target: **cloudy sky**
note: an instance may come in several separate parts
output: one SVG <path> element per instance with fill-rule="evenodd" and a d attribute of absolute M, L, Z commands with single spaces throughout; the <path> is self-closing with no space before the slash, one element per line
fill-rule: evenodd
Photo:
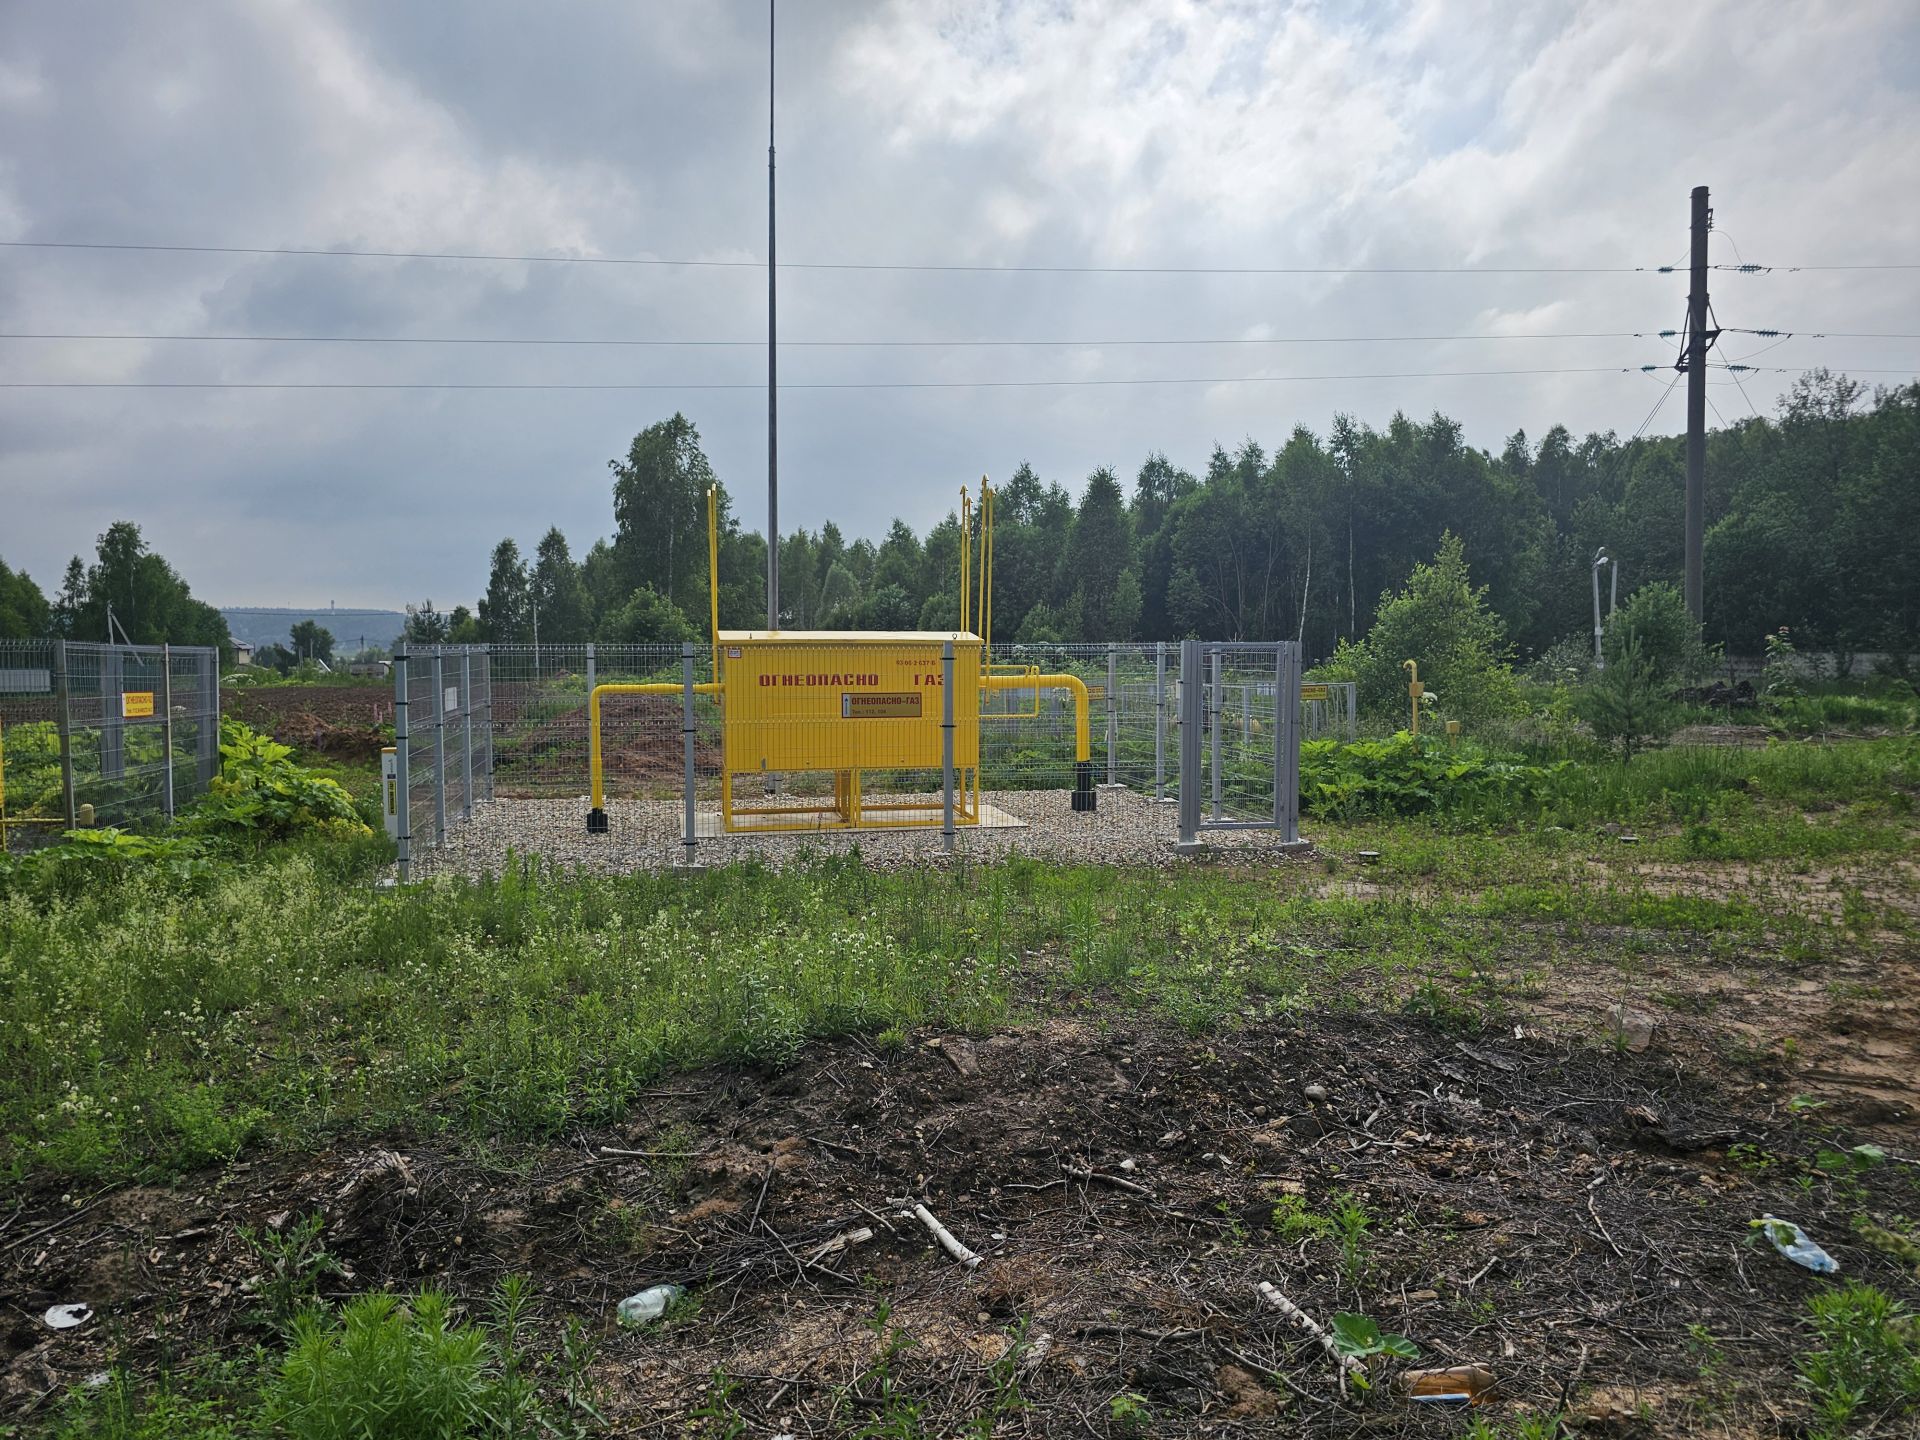
<path fill-rule="evenodd" d="M 1215 443 L 1279 442 L 1294 425 L 1445 410 L 1490 449 L 1516 428 L 1636 429 L 1666 384 L 1636 369 L 1672 356 L 1651 333 L 1682 320 L 1685 276 L 1493 272 L 1684 263 L 1690 187 L 1714 188 L 1714 261 L 1847 267 L 1920 262 L 1920 9 L 1909 0 L 1312 3 L 787 1 L 779 44 L 781 337 L 781 521 L 877 535 L 894 514 L 924 527 L 982 472 L 1004 478 L 1023 459 L 1074 488 L 1101 464 L 1131 475 L 1152 448 L 1198 469 Z M 764 525 L 766 145 L 766 6 L 685 0 L 417 3 L 286 0 L 16 0 L 0 8 L 0 241 L 0 329 L 10 335 L 234 335 L 737 342 L 633 346 L 0 339 L 0 382 L 657 386 L 633 390 L 0 388 L 0 556 L 54 588 L 64 561 L 115 518 L 132 518 L 215 604 L 345 604 L 472 600 L 493 541 L 561 525 L 579 550 L 612 528 L 607 463 L 651 420 L 687 412 L 749 526 Z M 1715 310 L 1728 327 L 1920 332 L 1920 268 L 1714 276 Z M 750 262 L 702 267 L 22 248 L 24 241 Z M 1754 363 L 1916 373 L 1920 340 L 1793 339 Z M 829 346 L 798 341 L 1214 341 L 1179 345 Z M 1230 268 L 1470 269 L 1451 274 L 1230 274 Z M 1751 412 L 1730 382 L 1709 392 L 1726 421 Z M 1006 382 L 1151 379 L 1202 383 L 1017 387 Z M 1745 389 L 1766 410 L 1789 377 L 1765 373 Z M 1652 428 L 1684 423 L 1677 391 Z M 1728 336 L 1735 359 L 1768 342 Z"/>

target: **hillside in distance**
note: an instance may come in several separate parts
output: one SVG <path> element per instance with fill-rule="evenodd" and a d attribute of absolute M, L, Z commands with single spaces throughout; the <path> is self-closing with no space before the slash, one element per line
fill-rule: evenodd
<path fill-rule="evenodd" d="M 262 607 L 221 607 L 221 612 L 235 641 L 256 647 L 289 643 L 291 630 L 299 622 L 312 620 L 334 636 L 336 652 L 349 655 L 366 646 L 389 648 L 405 628 L 406 614 L 396 610 L 318 607 L 314 608 Z"/>

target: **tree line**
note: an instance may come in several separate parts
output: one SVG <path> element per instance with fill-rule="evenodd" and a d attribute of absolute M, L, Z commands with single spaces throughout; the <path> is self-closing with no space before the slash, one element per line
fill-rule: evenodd
<path fill-rule="evenodd" d="M 1497 453 L 1468 445 L 1458 423 L 1438 413 L 1421 422 L 1399 414 L 1380 429 L 1337 415 L 1325 436 L 1298 425 L 1271 452 L 1256 440 L 1215 449 L 1196 473 L 1155 452 L 1124 482 L 1111 467 L 1094 470 L 1077 497 L 1024 463 L 996 489 L 994 636 L 1017 642 L 1297 638 L 1316 659 L 1366 635 L 1378 603 L 1453 535 L 1513 649 L 1527 656 L 1589 631 L 1591 557 L 1603 545 L 1620 565 L 1624 593 L 1681 578 L 1685 447 L 1680 437 L 1515 433 Z M 1784 625 L 1802 648 L 1912 656 L 1920 647 L 1920 383 L 1869 392 L 1848 377 L 1813 370 L 1796 381 L 1772 417 L 1752 416 L 1708 435 L 1705 640 L 1751 656 Z M 764 624 L 765 537 L 742 526 L 687 417 L 678 414 L 645 428 L 610 466 L 613 532 L 578 555 L 555 527 L 525 552 L 510 538 L 493 548 L 484 595 L 471 607 L 411 606 L 410 638 L 461 643 L 675 642 L 705 635 L 708 600 L 706 490 L 720 493 L 720 616 L 729 629 Z M 951 629 L 957 622 L 959 519 L 952 511 L 922 534 L 898 519 L 879 540 L 847 538 L 833 521 L 782 537 L 781 624 L 794 629 Z M 107 611 L 134 642 L 230 645 L 225 623 L 127 521 L 101 533 L 91 565 L 74 557 L 54 598 L 0 560 L 0 636 L 107 639 Z"/>
<path fill-rule="evenodd" d="M 149 547 L 136 523 L 116 521 L 97 537 L 94 561 L 89 564 L 76 555 L 68 563 L 60 590 L 50 599 L 25 571 L 14 571 L 0 558 L 0 639 L 62 638 L 82 641 L 217 646 L 230 651 L 232 642 L 225 619 L 215 607 L 193 597 L 188 585 L 167 560 Z"/>
<path fill-rule="evenodd" d="M 1624 595 L 1651 583 L 1678 583 L 1683 571 L 1684 439 L 1547 430 L 1537 442 L 1516 431 L 1497 454 L 1468 444 L 1458 423 L 1438 412 L 1423 422 L 1398 414 L 1380 430 L 1339 414 L 1324 437 L 1299 425 L 1271 452 L 1251 438 L 1233 450 L 1218 445 L 1197 474 L 1154 452 L 1136 470 L 1129 491 L 1113 468 L 1095 469 L 1077 498 L 1024 463 L 995 491 L 994 638 L 1022 642 L 1298 638 L 1316 658 L 1365 635 L 1378 599 L 1436 554 L 1443 534 L 1456 537 L 1506 636 L 1525 655 L 1589 631 L 1591 559 L 1604 546 L 1621 568 Z M 1846 377 L 1815 370 L 1797 380 L 1773 417 L 1752 416 L 1708 435 L 1705 639 L 1738 654 L 1758 654 L 1766 635 L 1788 625 L 1804 647 L 1912 653 L 1920 630 L 1920 384 L 1868 392 Z M 719 484 L 692 422 L 679 413 L 642 431 L 611 468 L 614 532 L 575 561 L 565 535 L 551 528 L 526 557 L 512 538 L 494 547 L 485 595 L 472 610 L 415 607 L 414 638 L 479 641 L 677 641 L 705 634 L 707 605 L 706 488 Z M 898 519 L 879 540 L 848 539 L 834 522 L 781 539 L 781 625 L 796 629 L 947 629 L 957 624 L 959 517 L 952 511 L 922 535 Z M 765 537 L 740 526 L 721 485 L 720 608 L 723 627 L 764 624 Z"/>

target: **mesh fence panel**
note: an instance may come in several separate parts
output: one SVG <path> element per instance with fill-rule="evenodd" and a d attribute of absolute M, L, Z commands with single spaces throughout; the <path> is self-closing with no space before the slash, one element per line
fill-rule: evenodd
<path fill-rule="evenodd" d="M 46 841 L 91 812 L 93 824 L 129 827 L 161 822 L 203 796 L 218 769 L 219 671 L 217 651 L 207 647 L 117 646 L 59 641 L 4 641 L 0 643 L 0 779 L 9 847 Z"/>
<path fill-rule="evenodd" d="M 495 794 L 513 799 L 586 795 L 589 763 L 588 701 L 590 685 L 680 681 L 681 653 L 678 645 L 492 646 L 494 770 Z M 681 777 L 679 701 L 660 697 L 613 695 L 605 698 L 606 775 L 609 791 L 620 795 L 679 794 Z M 700 647 L 700 682 L 710 678 L 710 652 Z"/>
<path fill-rule="evenodd" d="M 1301 712 L 1303 740 L 1333 739 L 1352 743 L 1357 739 L 1357 684 L 1353 682 L 1317 682 L 1310 686 L 1303 686 Z M 1308 691 L 1324 692 L 1311 695 Z"/>
<path fill-rule="evenodd" d="M 1208 695 L 1206 748 L 1210 783 L 1206 799 L 1207 813 L 1212 820 L 1255 822 L 1273 818 L 1276 751 L 1276 706 L 1279 682 L 1274 646 L 1239 646 L 1222 644 L 1206 646 Z"/>

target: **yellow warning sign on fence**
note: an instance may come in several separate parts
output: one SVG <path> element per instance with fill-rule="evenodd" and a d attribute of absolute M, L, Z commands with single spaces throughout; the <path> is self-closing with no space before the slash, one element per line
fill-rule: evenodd
<path fill-rule="evenodd" d="M 1300 691 L 1300 698 L 1304 701 L 1325 701 L 1328 697 L 1328 687 L 1325 683 L 1313 684 L 1302 684 Z"/>
<path fill-rule="evenodd" d="M 121 692 L 123 718 L 140 718 L 151 717 L 154 713 L 155 692 Z"/>

